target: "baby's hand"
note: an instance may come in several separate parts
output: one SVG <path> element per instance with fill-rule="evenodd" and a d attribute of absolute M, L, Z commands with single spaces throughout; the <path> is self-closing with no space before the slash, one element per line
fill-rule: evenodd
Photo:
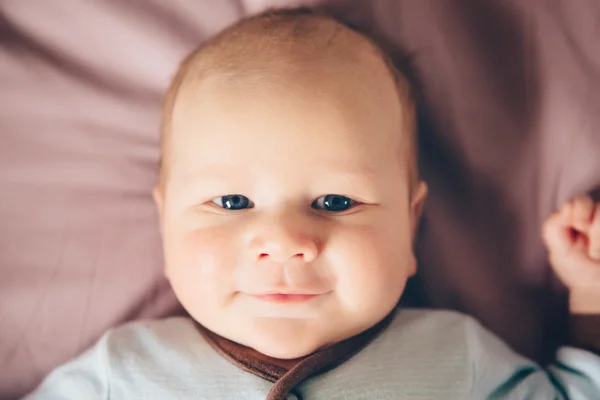
<path fill-rule="evenodd" d="M 543 228 L 543 237 L 549 251 L 550 262 L 555 272 L 570 291 L 570 307 L 572 313 L 600 314 L 600 203 L 594 203 L 589 196 L 581 196 L 573 199 L 561 207 L 561 209 L 549 217 L 546 221 Z"/>

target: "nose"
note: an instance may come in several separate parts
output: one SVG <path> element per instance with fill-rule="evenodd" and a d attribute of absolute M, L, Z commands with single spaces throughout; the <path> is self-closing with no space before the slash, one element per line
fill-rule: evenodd
<path fill-rule="evenodd" d="M 276 218 L 271 218 L 263 222 L 251 239 L 250 246 L 251 252 L 257 261 L 267 259 L 279 263 L 285 263 L 295 260 L 302 261 L 307 263 L 313 261 L 317 258 L 319 250 L 318 241 L 315 234 L 311 233 L 312 230 L 305 221 L 301 221 L 297 218 L 293 218 L 283 216 Z"/>

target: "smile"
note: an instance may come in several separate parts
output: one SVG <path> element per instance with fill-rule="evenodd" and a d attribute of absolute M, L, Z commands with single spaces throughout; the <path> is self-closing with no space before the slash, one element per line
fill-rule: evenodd
<path fill-rule="evenodd" d="M 270 294 L 254 295 L 254 297 L 262 301 L 273 303 L 298 303 L 307 301 L 318 296 L 317 294 L 295 294 L 275 293 Z"/>

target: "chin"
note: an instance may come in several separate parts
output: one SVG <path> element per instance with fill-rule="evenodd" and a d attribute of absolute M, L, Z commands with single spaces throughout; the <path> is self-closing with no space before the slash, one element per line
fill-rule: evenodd
<path fill-rule="evenodd" d="M 303 346 L 299 346 L 297 342 L 283 343 L 259 343 L 255 346 L 250 346 L 261 353 L 270 357 L 279 359 L 288 360 L 300 358 L 307 356 L 313 353 L 323 346 L 313 345 Z"/>
<path fill-rule="evenodd" d="M 267 356 L 280 359 L 294 359 L 307 356 L 330 343 L 325 336 L 319 335 L 316 331 L 297 329 L 298 330 L 284 329 L 272 329 L 264 330 L 262 329 L 245 338 L 249 342 L 244 344 Z"/>

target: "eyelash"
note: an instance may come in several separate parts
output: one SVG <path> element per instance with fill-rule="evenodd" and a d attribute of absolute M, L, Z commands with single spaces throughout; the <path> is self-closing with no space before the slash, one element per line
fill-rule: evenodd
<path fill-rule="evenodd" d="M 361 203 L 347 196 L 336 194 L 328 194 L 318 198 L 311 203 L 311 207 L 315 209 L 320 210 L 334 214 L 338 214 L 351 209 L 355 207 Z M 253 208 L 254 204 L 251 200 L 244 196 L 239 194 L 228 195 L 220 196 L 210 201 L 214 205 L 224 210 L 231 211 L 240 211 L 246 209 Z M 328 203 L 332 206 L 339 205 L 340 198 L 342 202 L 341 209 L 335 210 L 327 210 L 326 208 Z M 226 204 L 232 205 L 241 202 L 242 204 L 241 208 L 233 209 L 235 208 L 226 208 Z M 318 203 L 322 203 L 321 207 L 317 208 Z"/>

